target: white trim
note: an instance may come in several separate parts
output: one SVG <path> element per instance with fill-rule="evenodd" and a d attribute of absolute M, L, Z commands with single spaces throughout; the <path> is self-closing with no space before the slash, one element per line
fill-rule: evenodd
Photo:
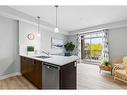
<path fill-rule="evenodd" d="M 0 80 L 1 80 L 11 77 L 18 75 L 22 75 L 21 74 L 20 72 L 17 72 L 13 73 L 4 75 L 0 75 Z"/>
<path fill-rule="evenodd" d="M 90 27 L 85 27 L 87 28 L 80 29 L 69 31 L 68 31 L 70 35 L 81 34 L 79 33 L 84 33 L 92 31 L 94 31 L 92 32 L 101 30 L 105 29 L 103 30 L 108 29 L 115 29 L 125 27 L 127 27 L 127 19 L 125 20 L 118 21 L 114 22 L 108 23 L 103 24 Z"/>

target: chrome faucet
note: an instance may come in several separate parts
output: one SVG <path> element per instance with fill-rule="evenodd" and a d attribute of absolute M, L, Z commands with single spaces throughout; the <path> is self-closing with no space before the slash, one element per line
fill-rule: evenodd
<path fill-rule="evenodd" d="M 41 52 L 49 56 L 51 54 L 48 52 L 43 51 Z"/>

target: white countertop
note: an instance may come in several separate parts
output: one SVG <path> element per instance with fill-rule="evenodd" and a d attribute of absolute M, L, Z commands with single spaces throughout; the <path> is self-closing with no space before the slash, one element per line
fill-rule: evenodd
<path fill-rule="evenodd" d="M 50 63 L 61 66 L 71 62 L 75 61 L 79 59 L 79 57 L 74 55 L 70 56 L 66 56 L 54 55 L 50 55 L 50 58 L 44 58 L 46 59 L 40 58 L 35 57 L 38 56 L 42 56 L 40 55 L 46 56 L 42 54 L 36 54 L 38 55 L 32 54 L 33 55 L 22 54 L 18 54 L 21 56 L 27 57 L 33 59 L 41 61 Z"/>

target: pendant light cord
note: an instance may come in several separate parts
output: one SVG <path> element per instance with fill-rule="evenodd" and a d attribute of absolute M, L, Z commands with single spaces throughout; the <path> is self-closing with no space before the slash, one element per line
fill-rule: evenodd
<path fill-rule="evenodd" d="M 56 9 L 56 29 L 57 27 L 57 11 L 58 5 L 55 5 Z"/>
<path fill-rule="evenodd" d="M 37 19 L 38 17 L 38 34 L 40 30 L 39 31 L 40 25 L 40 17 L 38 15 Z"/>

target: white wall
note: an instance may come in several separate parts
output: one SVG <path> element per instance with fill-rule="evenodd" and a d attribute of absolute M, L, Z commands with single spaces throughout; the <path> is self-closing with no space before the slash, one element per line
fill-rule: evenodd
<path fill-rule="evenodd" d="M 35 50 L 40 50 L 40 40 L 41 38 L 37 36 L 37 26 L 35 26 L 31 24 L 26 23 L 22 21 L 19 21 L 19 47 L 20 53 L 27 53 L 27 46 L 34 46 L 35 48 Z M 29 40 L 27 37 L 29 33 L 30 33 L 34 34 L 35 38 L 34 40 Z"/>
<path fill-rule="evenodd" d="M 109 39 L 110 49 L 110 53 L 111 59 L 116 58 L 120 58 L 124 56 L 127 56 L 127 27 L 123 27 L 123 28 L 110 29 L 108 33 L 109 33 Z"/>
<path fill-rule="evenodd" d="M 41 27 L 40 31 L 41 35 L 41 36 L 39 39 L 37 36 L 37 26 L 32 24 L 21 21 L 19 23 L 19 38 L 20 48 L 20 52 L 26 52 L 26 46 L 31 45 L 35 46 L 35 48 L 39 51 L 43 50 L 51 53 L 59 53 L 63 52 L 63 49 L 52 49 L 51 46 L 51 39 L 52 37 L 60 39 L 63 39 L 66 43 L 66 36 L 62 34 L 56 33 L 55 33 L 52 31 L 47 30 Z M 27 35 L 29 33 L 33 33 L 35 36 L 35 40 L 32 41 L 28 40 Z"/>
<path fill-rule="evenodd" d="M 52 54 L 54 54 L 63 53 L 64 51 L 64 49 L 59 49 L 51 48 L 51 38 L 55 38 L 60 39 L 64 41 L 65 44 L 66 42 L 66 36 L 62 34 L 52 32 L 41 29 L 41 50 L 48 51 Z"/>
<path fill-rule="evenodd" d="M 67 41 L 70 42 L 74 42 L 72 43 L 76 46 L 75 47 L 72 53 L 75 55 L 77 55 L 78 48 L 77 35 L 70 35 L 68 36 L 67 37 Z"/>
<path fill-rule="evenodd" d="M 2 17 L 0 17 L 0 75 L 4 75 L 12 73 L 19 72 L 19 62 L 18 58 L 19 60 L 18 53 L 18 28 L 17 21 Z"/>

